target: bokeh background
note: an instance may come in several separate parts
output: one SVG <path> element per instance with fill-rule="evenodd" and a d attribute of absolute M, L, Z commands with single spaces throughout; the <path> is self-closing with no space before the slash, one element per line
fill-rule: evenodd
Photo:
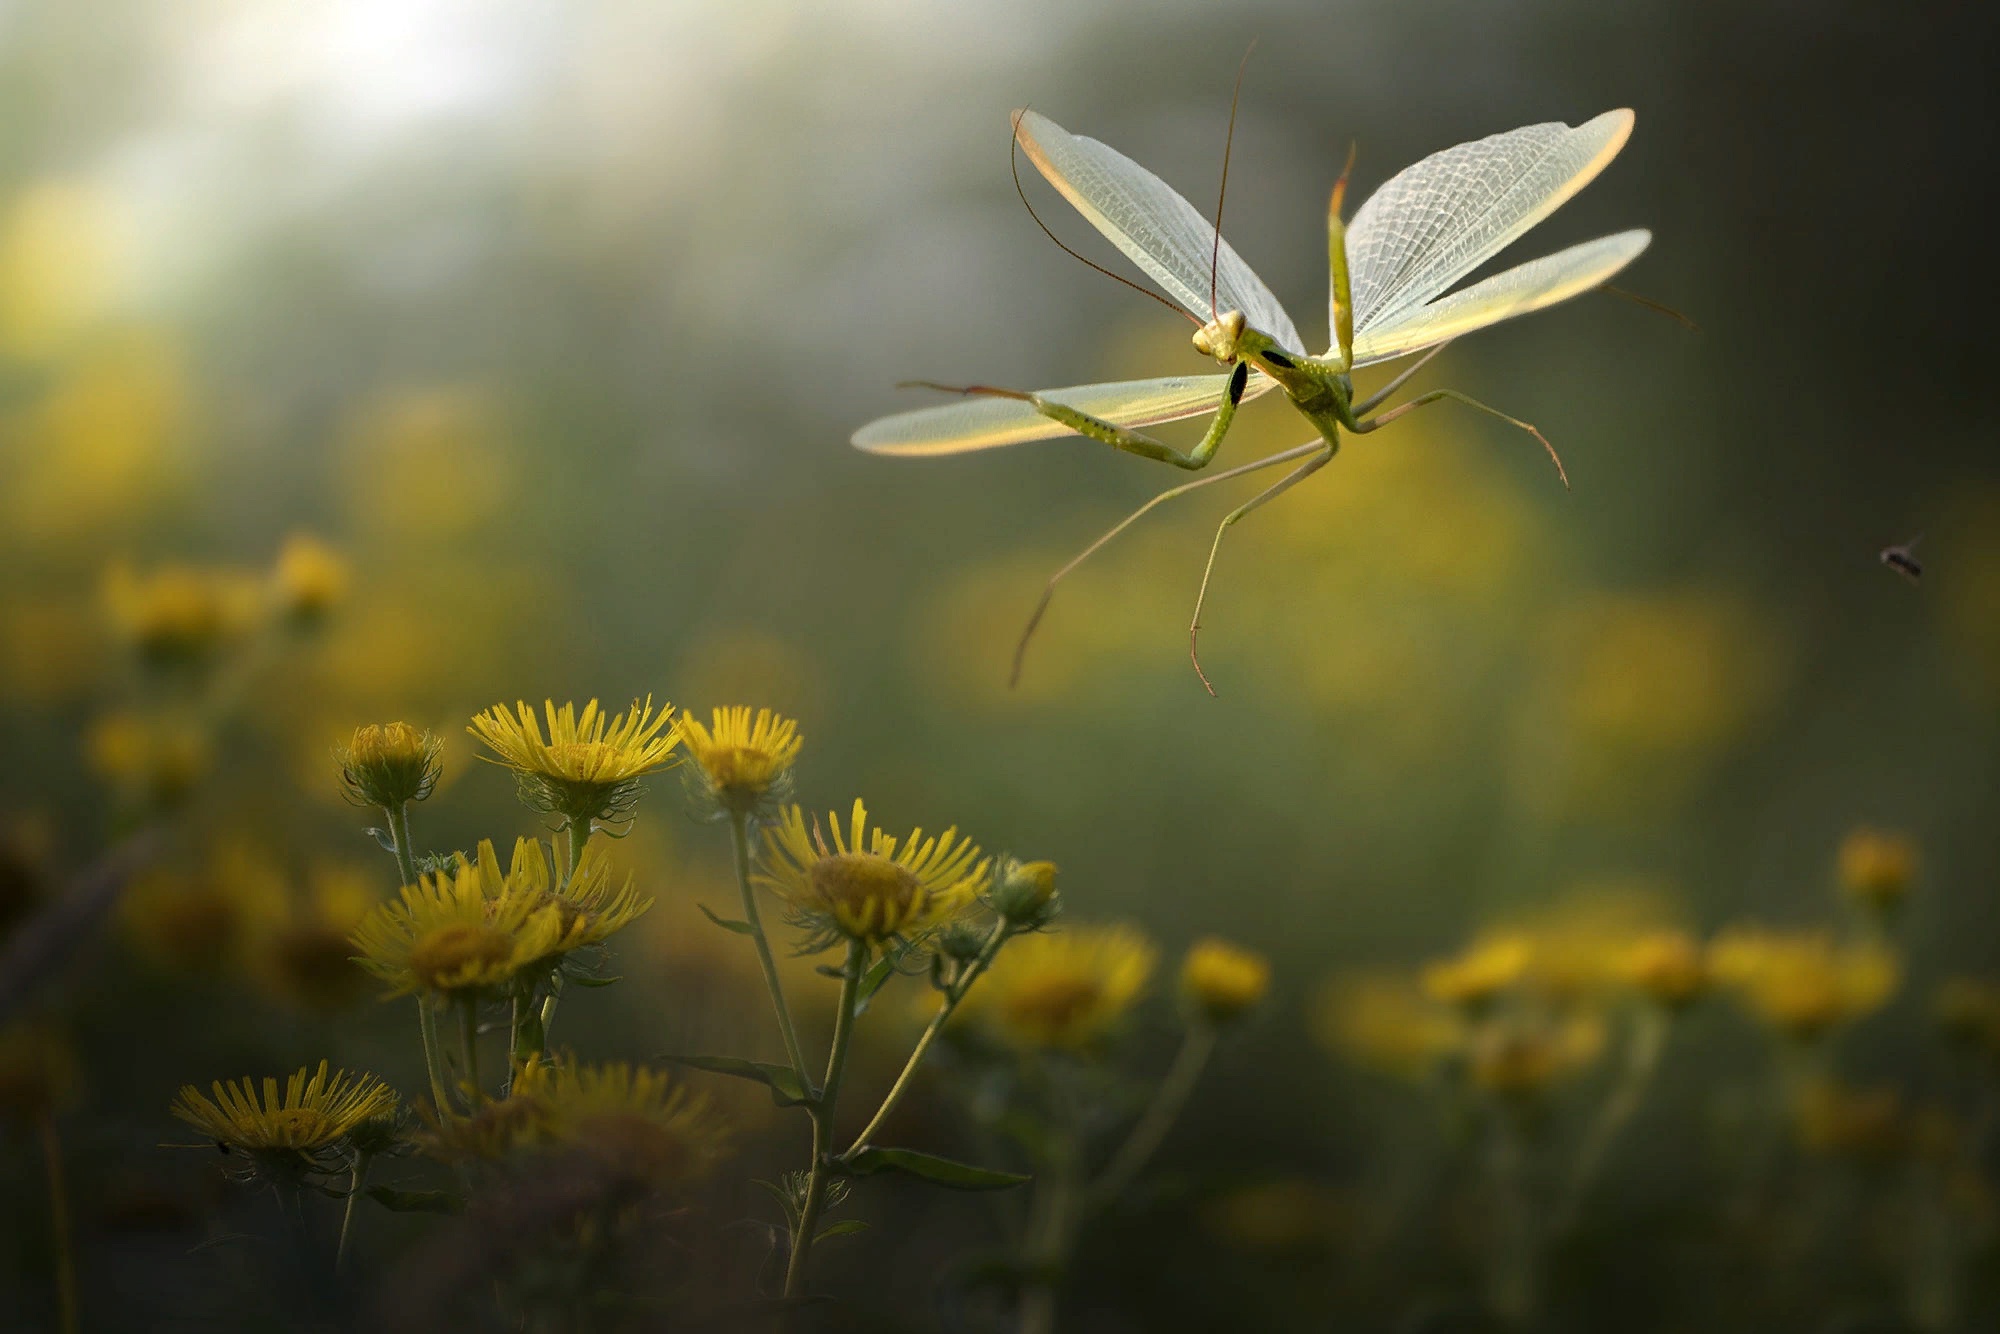
<path fill-rule="evenodd" d="M 0 8 L 0 802 L 23 916 L 117 840 L 148 777 L 150 685 L 120 645 L 121 592 L 174 565 L 263 589 L 279 556 L 341 574 L 314 624 L 244 632 L 192 768 L 206 773 L 122 906 L 32 999 L 77 1057 L 64 1112 L 92 1328 L 255 1325 L 283 1303 L 210 1246 L 221 1190 L 163 1110 L 178 1084 L 332 1057 L 418 1083 L 402 1008 L 308 1004 L 257 946 L 390 892 L 388 865 L 339 798 L 329 750 L 358 724 L 402 717 L 449 735 L 446 785 L 419 816 L 437 848 L 533 828 L 462 732 L 472 711 L 517 697 L 771 704 L 803 720 L 802 797 L 823 808 L 863 795 L 890 825 L 958 823 L 989 847 L 1056 860 L 1075 916 L 1135 922 L 1169 947 L 1218 931 L 1273 956 L 1275 997 L 1215 1067 L 1166 1153 L 1181 1188 L 1105 1221 L 1069 1294 L 1079 1329 L 1306 1328 L 1478 1319 L 1478 1243 L 1451 1200 L 1385 1232 L 1395 1180 L 1454 1172 L 1431 1097 L 1323 1048 L 1332 983 L 1448 954 L 1492 924 L 1608 896 L 1703 935 L 1745 920 L 1842 928 L 1835 848 L 1859 825 L 1906 834 L 1922 867 L 1896 927 L 1900 987 L 1840 1042 L 1840 1074 L 1915 1102 L 1965 1096 L 1933 1034 L 1930 995 L 1945 977 L 2000 970 L 1994 906 L 2000 687 L 2000 481 L 1990 427 L 1991 34 L 1946 27 L 1920 8 L 1848 4 L 970 4 L 56 3 L 10 0 Z M 1026 216 L 1008 173 L 1006 111 L 1026 103 L 1147 163 L 1205 209 L 1214 192 L 1236 64 L 1253 38 L 1231 159 L 1227 233 L 1315 340 L 1324 334 L 1324 197 L 1351 139 L 1358 197 L 1422 153 L 1522 123 L 1637 108 L 1630 147 L 1523 249 L 1646 224 L 1656 241 L 1621 283 L 1690 314 L 1699 331 L 1601 296 L 1464 341 L 1425 374 L 1538 424 L 1562 449 L 1573 491 L 1508 427 L 1443 405 L 1363 440 L 1225 544 L 1202 640 L 1215 700 L 1189 670 L 1185 626 L 1213 522 L 1255 483 L 1219 487 L 1157 514 L 1063 587 L 1011 692 L 1007 656 L 1048 572 L 1176 474 L 1076 439 L 933 463 L 867 458 L 845 442 L 870 417 L 925 401 L 899 379 L 1042 386 L 1202 369 L 1182 321 L 1062 256 Z M 1745 1277 L 1706 1210 L 1715 1127 L 1769 1058 L 1752 1021 L 1720 1004 L 1690 1017 L 1614 1167 L 1614 1204 L 1542 1319 L 1570 1328 L 1790 1327 L 1910 1319 L 1908 1259 L 1877 1232 L 1904 1179 L 1846 1177 L 1786 1217 L 1831 1219 L 1768 1284 Z M 687 818 L 664 783 L 623 850 L 663 897 L 619 957 L 626 982 L 576 1003 L 571 1039 L 592 1055 L 647 1055 L 700 1039 L 761 1045 L 754 975 L 689 905 L 728 894 L 726 840 Z M 934 1260 L 982 1244 L 979 1208 L 889 1191 L 829 1282 L 870 1323 L 932 1327 Z M 52 1320 L 36 1146 L 10 1133 L 0 1302 L 31 1325 Z M 1299 442 L 1297 418 L 1269 399 L 1245 411 L 1224 461 Z M 1115 258 L 1050 191 L 1026 182 L 1049 224 L 1095 259 Z M 1170 1005 L 1131 1035 L 1135 1067 L 1165 1061 Z M 176 929 L 165 882 L 206 886 L 208 918 Z M 1877 551 L 1921 533 L 1922 585 L 1882 568 Z M 1953 1320 L 1992 1313 L 1971 1283 Z M 780 1157 L 803 1129 L 771 1122 Z"/>

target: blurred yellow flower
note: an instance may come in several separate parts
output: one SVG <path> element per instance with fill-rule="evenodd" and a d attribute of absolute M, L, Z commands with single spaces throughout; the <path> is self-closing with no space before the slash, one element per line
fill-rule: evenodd
<path fill-rule="evenodd" d="M 693 1182 L 706 1174 L 728 1147 L 728 1127 L 705 1096 L 677 1084 L 668 1074 L 621 1062 L 593 1065 L 565 1063 L 532 1081 L 530 1092 L 544 1107 L 541 1132 L 554 1147 L 577 1152 L 623 1174 L 634 1176 L 657 1189 Z"/>
<path fill-rule="evenodd" d="M 1598 1058 L 1604 1047 L 1604 1024 L 1596 1015 L 1577 1014 L 1553 1019 L 1514 1016 L 1482 1023 L 1473 1031 L 1469 1051 L 1469 1071 L 1474 1086 L 1501 1097 L 1523 1099 L 1539 1095 L 1559 1080 L 1586 1068 Z"/>
<path fill-rule="evenodd" d="M 669 728 L 674 716 L 671 704 L 655 715 L 650 697 L 642 704 L 636 699 L 628 711 L 612 718 L 592 699 L 579 714 L 570 702 L 558 710 L 552 700 L 546 702 L 547 741 L 534 711 L 523 702 L 512 712 L 499 704 L 474 717 L 469 731 L 496 753 L 491 759 L 515 771 L 521 800 L 533 809 L 560 814 L 574 823 L 617 820 L 629 815 L 641 794 L 640 777 L 669 764 L 680 734 Z"/>
<path fill-rule="evenodd" d="M 142 574 L 122 562 L 108 569 L 104 583 L 104 600 L 117 632 L 145 664 L 162 667 L 205 666 L 224 648 L 242 636 L 255 622 L 260 599 L 253 579 L 238 571 L 204 569 L 176 564 L 163 565 Z"/>
<path fill-rule="evenodd" d="M 208 735 L 192 722 L 166 717 L 148 717 L 126 711 L 104 715 L 92 724 L 86 737 L 86 754 L 91 770 L 134 803 L 146 807 L 169 808 L 180 803 L 208 775 L 213 761 Z"/>
<path fill-rule="evenodd" d="M 1708 985 L 1708 972 L 1701 944 L 1685 932 L 1663 929 L 1641 937 L 1626 947 L 1617 959 L 1616 969 L 1631 987 L 1649 999 L 1669 1009 L 1680 1009 L 1698 997 Z"/>
<path fill-rule="evenodd" d="M 868 823 L 864 801 L 856 799 L 845 827 L 837 814 L 829 814 L 830 841 L 815 821 L 810 831 L 800 807 L 784 808 L 775 826 L 765 831 L 764 869 L 755 880 L 787 901 L 794 924 L 807 932 L 805 950 L 825 949 L 840 938 L 871 942 L 916 935 L 962 911 L 986 883 L 990 862 L 980 858 L 978 846 L 950 827 L 926 840 L 920 827 L 900 841 Z"/>
<path fill-rule="evenodd" d="M 306 1010 L 332 1011 L 356 999 L 367 977 L 354 960 L 350 936 L 379 901 L 372 876 L 352 868 L 320 867 L 313 873 L 305 895 L 293 903 L 287 914 L 259 930 L 250 946 L 252 972 L 270 994 L 287 1003 Z"/>
<path fill-rule="evenodd" d="M 249 1078 L 211 1084 L 212 1098 L 185 1084 L 171 1110 L 173 1114 L 211 1140 L 248 1152 L 285 1151 L 310 1154 L 335 1147 L 367 1122 L 393 1116 L 399 1104 L 395 1093 L 372 1074 L 351 1075 L 343 1070 L 329 1072 L 329 1063 L 323 1060 L 315 1070 L 303 1067 L 286 1079 L 282 1093 L 276 1077 L 263 1078 L 260 1098 L 257 1084 Z"/>
<path fill-rule="evenodd" d="M 66 592 L 43 595 L 16 588 L 9 594 L 0 593 L 0 696 L 44 705 L 91 695 L 98 686 L 104 659 L 102 625 L 94 607 Z"/>
<path fill-rule="evenodd" d="M 1850 897 L 1875 912 L 1887 912 L 1899 905 L 1909 892 L 1918 862 L 1917 846 L 1908 836 L 1864 827 L 1853 830 L 1843 839 L 1838 852 L 1838 877 L 1841 888 Z"/>
<path fill-rule="evenodd" d="M 554 963 L 558 956 L 583 944 L 593 929 L 588 914 L 564 911 L 555 901 L 548 862 L 538 841 L 518 840 L 510 868 L 503 874 L 492 842 L 481 842 L 476 860 L 459 859 L 453 870 L 422 876 L 418 884 L 403 887 L 398 901 L 378 905 L 359 925 L 351 938 L 364 968 L 390 985 L 390 996 L 419 992 L 459 997 L 498 989 Z"/>
<path fill-rule="evenodd" d="M 261 850 L 232 837 L 214 849 L 199 873 L 163 868 L 136 877 L 120 898 L 119 921 L 123 934 L 142 956 L 170 972 L 211 977 L 243 965 L 259 932 L 284 919 L 288 894 L 284 874 Z"/>
<path fill-rule="evenodd" d="M 1423 991 L 1433 999 L 1473 1013 L 1482 1010 L 1502 993 L 1518 984 L 1526 975 L 1533 956 L 1529 939 L 1517 934 L 1494 934 L 1476 940 L 1460 955 L 1426 964 L 1419 975 Z"/>
<path fill-rule="evenodd" d="M 441 772 L 440 756 L 443 742 L 434 734 L 400 721 L 387 724 L 371 724 L 357 728 L 348 744 L 335 750 L 343 788 L 352 803 L 395 811 L 410 802 L 425 800 L 434 789 Z"/>
<path fill-rule="evenodd" d="M 349 563 L 339 551 L 308 533 L 295 533 L 286 538 L 278 553 L 272 575 L 273 590 L 281 612 L 294 623 L 311 624 L 322 618 L 345 598 L 352 577 Z"/>
<path fill-rule="evenodd" d="M 716 707 L 712 712 L 713 728 L 705 727 L 689 712 L 683 711 L 678 725 L 681 740 L 695 764 L 706 799 L 725 810 L 751 811 L 770 801 L 783 800 L 789 792 L 792 768 L 803 746 L 796 721 L 763 708 L 753 711 L 747 706 Z"/>
<path fill-rule="evenodd" d="M 1181 993 L 1199 1014 L 1216 1023 L 1233 1021 L 1262 1000 L 1270 987 L 1271 967 L 1267 956 L 1215 937 L 1207 937 L 1192 944 L 1183 960 L 1180 977 Z"/>
<path fill-rule="evenodd" d="M 345 428 L 341 450 L 353 523 L 385 546 L 440 545 L 461 541 L 508 511 L 518 489 L 517 467 L 506 446 L 502 405 L 494 392 L 473 383 L 396 388 L 365 402 Z"/>
<path fill-rule="evenodd" d="M 1118 1027 L 1145 991 L 1157 961 L 1157 948 L 1137 927 L 1115 924 L 1075 926 L 1062 931 L 1024 935 L 1009 942 L 954 1016 L 970 1018 L 1006 1044 L 1021 1049 L 1081 1050 L 1095 1045 Z"/>
<path fill-rule="evenodd" d="M 1783 1035 L 1805 1041 L 1874 1011 L 1889 999 L 1900 982 L 1901 967 L 1896 955 L 1879 945 L 1839 945 L 1824 931 L 1777 932 L 1757 927 L 1735 927 L 1719 935 L 1709 949 L 1709 970 L 1719 984 L 1733 988 L 1759 1017 Z"/>
<path fill-rule="evenodd" d="M 191 393 L 178 349 L 163 336 L 140 331 L 109 338 L 96 337 L 12 423 L 0 417 L 0 464 L 8 475 L 0 491 L 0 519 L 14 538 L 43 546 L 66 542 L 93 553 L 102 551 L 106 532 L 126 531 L 139 519 L 174 501 L 190 469 L 181 445 L 189 432 Z"/>
<path fill-rule="evenodd" d="M 1463 1049 L 1468 1031 L 1461 1015 L 1430 1000 L 1412 979 L 1400 973 L 1378 972 L 1335 978 L 1322 987 L 1311 1013 L 1313 1034 L 1323 1047 L 1368 1068 L 1405 1078 L 1420 1078 Z"/>

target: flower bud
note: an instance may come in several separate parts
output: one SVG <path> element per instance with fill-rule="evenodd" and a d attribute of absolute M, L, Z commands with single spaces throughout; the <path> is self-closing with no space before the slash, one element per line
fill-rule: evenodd
<path fill-rule="evenodd" d="M 1055 886 L 1056 864 L 1048 861 L 1023 862 L 1010 858 L 1003 862 L 995 875 L 989 901 L 992 907 L 1011 927 L 1032 930 L 1047 925 L 1060 910 L 1060 898 Z"/>
<path fill-rule="evenodd" d="M 422 731 L 403 721 L 382 725 L 370 724 L 357 729 L 348 745 L 336 751 L 343 784 L 350 799 L 357 804 L 399 810 L 409 802 L 422 800 L 432 793 L 440 773 L 441 740 L 429 731 Z"/>
<path fill-rule="evenodd" d="M 1914 843 L 1904 835 L 1862 828 L 1853 831 L 1842 841 L 1838 856 L 1839 879 L 1843 890 L 1853 899 L 1875 912 L 1888 912 L 1897 907 L 1907 895 L 1914 877 L 1917 855 Z"/>

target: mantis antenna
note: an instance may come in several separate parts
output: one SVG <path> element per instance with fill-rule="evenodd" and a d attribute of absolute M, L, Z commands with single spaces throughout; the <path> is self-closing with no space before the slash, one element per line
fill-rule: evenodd
<path fill-rule="evenodd" d="M 1241 87 L 1248 60 L 1255 48 L 1256 41 L 1253 37 L 1241 61 L 1233 89 L 1230 113 L 1225 140 L 1225 146 L 1218 197 L 1213 224 L 1214 234 L 1211 259 L 1210 303 L 1209 310 L 1211 320 L 1218 318 L 1223 313 L 1218 310 L 1218 281 L 1221 228 L 1234 130 L 1240 98 Z"/>

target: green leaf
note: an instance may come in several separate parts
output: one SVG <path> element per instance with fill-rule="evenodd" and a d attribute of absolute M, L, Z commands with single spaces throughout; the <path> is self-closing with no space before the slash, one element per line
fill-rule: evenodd
<path fill-rule="evenodd" d="M 815 1241 L 822 1241 L 832 1237 L 855 1234 L 865 1230 L 869 1226 L 864 1220 L 850 1219 L 833 1224 L 822 1230 L 816 1236 Z"/>
<path fill-rule="evenodd" d="M 696 906 L 712 923 L 728 931 L 743 935 L 755 935 L 756 928 L 747 921 L 723 918 L 698 901 Z"/>
<path fill-rule="evenodd" d="M 1026 1183 L 1030 1176 L 984 1168 L 909 1149 L 867 1147 L 847 1158 L 843 1164 L 856 1175 L 869 1175 L 889 1171 L 915 1176 L 945 1187 L 963 1190 L 1003 1189 Z"/>
<path fill-rule="evenodd" d="M 774 1102 L 780 1106 L 813 1103 L 818 1093 L 802 1087 L 795 1071 L 791 1066 L 725 1056 L 695 1056 L 666 1054 L 661 1059 L 680 1065 L 746 1079 L 766 1085 L 771 1091 Z"/>
<path fill-rule="evenodd" d="M 897 947 L 886 951 L 883 957 L 867 969 L 861 978 L 857 988 L 854 1012 L 857 1017 L 865 1013 L 872 998 L 896 972 L 903 959 L 910 953 L 912 948 L 907 942 Z"/>
<path fill-rule="evenodd" d="M 464 1201 L 448 1191 L 409 1191 L 378 1185 L 366 1189 L 366 1195 L 390 1211 L 403 1212 L 453 1214 L 462 1212 Z"/>

